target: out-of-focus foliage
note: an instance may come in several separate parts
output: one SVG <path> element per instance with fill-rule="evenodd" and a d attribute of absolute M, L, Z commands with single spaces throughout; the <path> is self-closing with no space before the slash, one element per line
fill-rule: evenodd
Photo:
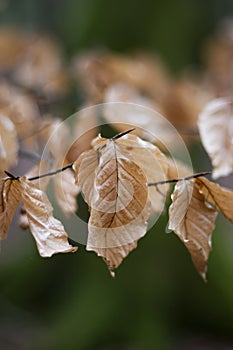
<path fill-rule="evenodd" d="M 20 138 L 18 145 L 12 140 L 10 151 L 28 148 L 41 155 L 41 144 L 48 138 L 47 129 L 41 128 L 48 113 L 62 118 L 85 104 L 117 100 L 142 102 L 160 111 L 182 132 L 188 141 L 187 134 L 193 134 L 198 114 L 211 98 L 232 95 L 232 21 L 222 22 L 221 29 L 217 30 L 217 21 L 230 12 L 231 1 L 188 1 L 171 2 L 146 0 L 142 3 L 129 0 L 112 3 L 106 0 L 88 1 L 84 0 L 14 1 L 1 0 L 0 5 L 1 16 L 0 41 L 0 112 L 12 122 Z M 41 260 L 27 231 L 20 231 L 16 222 L 12 227 L 8 241 L 4 242 L 0 258 L 0 344 L 3 349 L 89 349 L 120 349 L 124 350 L 159 349 L 217 349 L 232 348 L 233 320 L 233 245 L 232 226 L 221 219 L 217 222 L 218 229 L 213 238 L 214 253 L 210 255 L 208 279 L 208 284 L 204 284 L 194 271 L 188 254 L 174 235 L 164 234 L 167 218 L 165 213 L 140 244 L 140 246 L 120 268 L 116 279 L 112 280 L 106 272 L 103 264 L 91 253 L 87 255 L 81 247 L 78 255 L 56 256 L 49 260 Z M 193 139 L 189 144 L 196 171 L 205 169 L 210 165 L 206 155 Z M 93 132 L 69 151 L 69 161 L 74 160 L 94 136 Z M 23 174 L 39 159 L 23 160 L 20 155 L 20 165 L 14 168 L 14 174 Z M 63 143 L 59 141 L 53 150 L 60 153 Z M 232 177 L 225 180 L 228 187 L 232 186 Z M 83 126 L 78 125 L 76 130 L 83 130 Z"/>

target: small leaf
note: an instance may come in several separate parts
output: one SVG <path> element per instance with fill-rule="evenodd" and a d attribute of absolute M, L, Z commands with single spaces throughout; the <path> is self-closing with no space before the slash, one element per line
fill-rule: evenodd
<path fill-rule="evenodd" d="M 93 187 L 95 176 L 95 170 L 98 165 L 98 153 L 94 150 L 90 150 L 82 153 L 79 157 L 74 163 L 73 165 L 73 169 L 75 174 L 75 183 L 81 188 L 84 198 L 85 201 L 90 205 L 92 198 L 94 189 Z"/>
<path fill-rule="evenodd" d="M 232 191 L 221 186 L 203 177 L 200 177 L 196 180 L 198 184 L 199 184 L 201 193 L 204 195 L 206 200 L 212 205 L 216 207 L 226 218 L 232 222 L 233 222 L 233 191 Z"/>
<path fill-rule="evenodd" d="M 221 176 L 226 176 L 230 174 L 233 170 L 233 101 L 230 99 L 219 98 L 214 100 L 207 104 L 205 108 L 199 116 L 198 124 L 201 138 L 203 145 L 210 157 L 214 168 L 213 174 L 213 178 L 217 178 Z"/>
<path fill-rule="evenodd" d="M 169 229 L 173 230 L 185 245 L 191 255 L 194 264 L 197 270 L 204 279 L 206 278 L 206 273 L 207 269 L 206 265 L 211 247 L 211 235 L 214 228 L 214 224 L 217 213 L 216 211 L 208 206 L 205 201 L 205 196 L 200 192 L 198 184 L 194 181 L 183 181 L 176 184 L 172 197 L 172 203 L 169 209 Z"/>
<path fill-rule="evenodd" d="M 80 191 L 79 187 L 75 184 L 74 174 L 73 173 L 70 169 L 66 169 L 65 171 L 58 174 L 53 178 L 54 188 L 56 199 L 58 204 L 62 210 L 64 214 L 68 216 L 73 213 L 77 212 L 77 196 Z"/>
<path fill-rule="evenodd" d="M 3 115 L 0 115 L 0 170 L 5 170 L 16 164 L 17 160 L 18 146 L 17 134 L 16 133 L 15 127 L 11 120 L 7 117 Z"/>
<path fill-rule="evenodd" d="M 14 180 L 7 178 L 3 179 L 0 179 L 0 192 L 1 190 L 0 199 L 0 240 L 5 239 L 16 209 L 21 199 L 22 189 L 21 183 L 17 180 Z"/>
<path fill-rule="evenodd" d="M 48 199 L 46 194 L 35 186 L 32 182 L 27 180 L 26 177 L 22 177 L 20 180 L 23 189 L 22 196 L 24 206 L 28 220 L 31 232 L 34 237 L 36 241 L 37 247 L 39 252 L 42 257 L 49 257 L 56 253 L 76 252 L 77 247 L 72 247 L 68 242 L 68 237 L 61 222 L 53 217 L 53 209 Z"/>

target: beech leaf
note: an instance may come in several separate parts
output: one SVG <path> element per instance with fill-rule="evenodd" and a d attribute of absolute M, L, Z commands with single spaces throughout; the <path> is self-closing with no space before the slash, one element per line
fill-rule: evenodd
<path fill-rule="evenodd" d="M 185 245 L 191 255 L 194 265 L 204 280 L 206 277 L 206 273 L 207 269 L 206 265 L 211 248 L 211 235 L 214 228 L 214 224 L 217 213 L 214 209 L 207 205 L 205 201 L 205 196 L 200 191 L 197 181 L 186 181 L 184 180 L 176 184 L 172 197 L 172 203 L 169 209 L 169 229 L 173 230 Z"/>
<path fill-rule="evenodd" d="M 127 155 L 129 159 L 134 161 L 143 171 L 146 177 L 148 183 L 155 183 L 159 181 L 166 180 L 168 172 L 168 165 L 167 158 L 159 149 L 159 148 L 149 142 L 145 141 L 134 135 L 127 134 L 120 138 L 116 142 Z M 158 188 L 154 186 L 149 186 L 148 191 L 149 199 L 153 213 L 160 213 L 164 206 L 168 189 L 169 189 L 169 186 L 164 184 Z"/>
<path fill-rule="evenodd" d="M 114 141 L 108 141 L 106 147 L 101 154 L 98 167 L 96 169 L 96 174 L 94 186 L 94 192 L 91 204 L 91 210 L 89 222 L 89 231 L 87 245 L 87 250 L 94 250 L 106 260 L 110 270 L 117 268 L 124 258 L 135 245 L 134 242 L 146 234 L 147 220 L 149 216 L 149 210 L 145 210 L 148 194 L 147 181 L 143 172 L 137 164 L 123 157 Z M 115 252 L 113 260 L 112 256 L 112 252 Z"/>
<path fill-rule="evenodd" d="M 56 199 L 58 204 L 62 210 L 64 214 L 68 216 L 73 213 L 77 212 L 77 196 L 80 190 L 78 186 L 76 185 L 75 184 L 74 176 L 73 172 L 69 169 L 65 169 L 67 170 L 58 174 L 53 178 L 54 188 Z"/>
<path fill-rule="evenodd" d="M 203 145 L 211 159 L 213 167 L 214 167 L 213 176 L 215 179 L 221 176 L 226 176 L 230 174 L 233 170 L 233 102 L 231 99 L 223 98 L 213 100 L 207 104 L 205 108 L 199 116 L 198 124 L 201 138 Z"/>
<path fill-rule="evenodd" d="M 17 136 L 14 124 L 12 122 L 9 118 L 1 114 L 0 117 L 0 170 L 7 170 L 17 162 L 18 144 Z"/>
<path fill-rule="evenodd" d="M 200 177 L 196 180 L 198 184 L 199 184 L 201 193 L 205 196 L 205 198 L 210 204 L 215 206 L 226 218 L 232 222 L 233 222 L 233 191 L 232 191 L 221 186 L 203 177 Z"/>
<path fill-rule="evenodd" d="M 98 138 L 94 141 L 93 145 L 94 149 L 83 153 L 74 164 L 76 183 L 81 187 L 84 197 L 90 208 L 90 216 L 88 226 L 89 233 L 86 250 L 93 250 L 105 260 L 110 270 L 117 268 L 130 251 L 136 247 L 138 239 L 145 235 L 147 227 L 147 220 L 150 214 L 150 204 L 148 200 L 148 194 L 147 179 L 143 170 L 133 159 L 129 157 L 129 153 L 126 149 L 127 141 L 126 139 L 124 148 L 118 140 Z"/>
<path fill-rule="evenodd" d="M 81 188 L 84 198 L 85 201 L 90 205 L 92 199 L 94 188 L 93 188 L 95 177 L 95 170 L 98 165 L 98 153 L 94 150 L 90 150 L 82 153 L 79 157 L 74 163 L 73 165 L 73 169 L 75 174 L 75 183 Z"/>
<path fill-rule="evenodd" d="M 21 185 L 20 181 L 11 179 L 10 178 L 6 178 L 4 179 L 0 179 L 0 192 L 1 190 L 0 199 L 0 240 L 5 239 L 16 209 L 21 199 L 22 186 Z"/>
<path fill-rule="evenodd" d="M 37 246 L 39 252 L 42 257 L 49 257 L 56 253 L 76 252 L 77 247 L 72 247 L 68 242 L 68 237 L 61 222 L 53 217 L 53 209 L 48 199 L 46 194 L 35 186 L 32 182 L 26 179 L 26 177 L 22 177 L 20 180 L 23 189 L 22 196 L 24 206 L 28 220 L 30 230 L 36 242 Z"/>

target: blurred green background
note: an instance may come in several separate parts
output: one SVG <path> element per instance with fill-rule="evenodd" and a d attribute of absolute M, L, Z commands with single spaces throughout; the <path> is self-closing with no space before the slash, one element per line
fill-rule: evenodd
<path fill-rule="evenodd" d="M 2 244 L 2 250 L 0 258 L 0 349 L 6 350 L 43 349 L 75 349 L 79 350 L 98 349 L 104 350 L 191 349 L 233 349 L 233 226 L 219 215 L 213 239 L 213 249 L 209 261 L 208 284 L 203 282 L 193 267 L 189 254 L 179 240 L 172 234 L 165 234 L 168 215 L 164 214 L 156 225 L 139 243 L 138 249 L 130 254 L 120 267 L 115 279 L 111 278 L 104 263 L 93 253 L 85 251 L 84 247 L 80 247 L 77 254 L 58 255 L 48 259 L 39 258 L 33 239 L 28 231 L 22 232 L 14 225 L 8 240 Z M 133 49 L 148 49 L 157 52 L 167 65 L 169 70 L 175 73 L 188 65 L 198 65 L 200 61 L 200 52 L 204 42 L 216 29 L 218 21 L 232 12 L 232 0 L 181 0 L 177 1 L 151 0 L 138 1 L 128 0 L 123 1 L 95 0 L 27 0 L 15 1 L 1 1 L 1 25 L 19 25 L 29 30 L 38 30 L 54 34 L 64 46 L 68 59 L 73 54 L 86 49 L 101 47 L 124 52 Z M 200 170 L 205 164 L 206 158 L 203 150 L 199 147 L 194 156 Z"/>

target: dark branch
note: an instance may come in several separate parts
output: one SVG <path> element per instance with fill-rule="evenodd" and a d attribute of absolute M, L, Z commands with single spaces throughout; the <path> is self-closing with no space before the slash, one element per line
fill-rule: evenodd
<path fill-rule="evenodd" d="M 17 180 L 20 178 L 15 176 L 14 175 L 7 171 L 4 171 L 8 177 L 11 177 L 9 178 L 13 180 Z"/>
<path fill-rule="evenodd" d="M 32 181 L 37 180 L 41 178 L 47 177 L 48 176 L 52 176 L 64 171 L 67 169 L 71 168 L 72 170 L 73 163 L 71 163 L 67 165 L 62 168 L 56 170 L 48 173 L 43 174 L 33 177 L 32 177 L 27 180 Z"/>
<path fill-rule="evenodd" d="M 131 128 L 133 129 L 130 129 L 126 131 L 119 133 L 112 137 L 110 140 L 113 141 L 117 140 L 117 139 L 122 137 L 127 134 L 135 130 L 135 128 Z"/>
<path fill-rule="evenodd" d="M 211 171 L 204 171 L 206 172 L 202 172 L 194 174 L 191 175 L 183 178 L 178 178 L 166 180 L 161 181 L 153 183 L 148 183 L 148 186 L 155 186 L 163 184 L 174 183 L 176 183 L 180 181 L 193 179 L 196 178 L 203 176 L 204 176 L 208 175 L 212 173 Z"/>

